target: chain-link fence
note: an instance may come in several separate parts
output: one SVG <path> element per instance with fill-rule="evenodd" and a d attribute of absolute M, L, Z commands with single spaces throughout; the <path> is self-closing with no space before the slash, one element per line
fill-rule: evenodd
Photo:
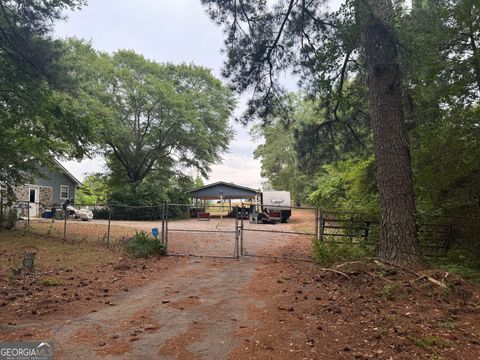
<path fill-rule="evenodd" d="M 0 230 L 14 226 L 38 234 L 62 239 L 73 242 L 81 241 L 108 244 L 123 244 L 137 232 L 153 233 L 164 242 L 170 255 L 183 255 L 225 257 L 252 256 L 301 259 L 309 260 L 314 258 L 313 243 L 320 245 L 333 242 L 367 246 L 373 253 L 378 248 L 380 229 L 378 221 L 364 214 L 343 212 L 323 211 L 310 207 L 288 207 L 243 203 L 208 203 L 201 206 L 189 204 L 161 204 L 153 206 L 134 206 L 91 204 L 46 204 L 23 201 L 8 205 L 3 203 L 0 197 Z M 467 248 L 479 248 L 480 218 L 442 217 L 423 217 L 418 220 L 418 231 L 423 253 L 428 256 L 442 256 L 457 243 Z"/>
<path fill-rule="evenodd" d="M 267 205 L 250 206 L 245 209 L 249 212 L 247 216 L 242 216 L 240 223 L 240 251 L 243 256 L 253 256 L 313 260 L 313 245 L 314 239 L 318 238 L 319 224 L 319 212 L 317 209 L 308 207 L 290 207 Z"/>

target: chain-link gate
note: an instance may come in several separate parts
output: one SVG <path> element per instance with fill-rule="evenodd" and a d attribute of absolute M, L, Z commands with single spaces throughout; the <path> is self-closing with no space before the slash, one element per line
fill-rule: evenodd
<path fill-rule="evenodd" d="M 202 209 L 190 205 L 176 204 L 167 204 L 165 228 L 165 240 L 167 247 L 167 251 L 169 255 L 184 255 L 206 257 L 217 257 L 234 258 L 238 257 L 238 216 L 230 211 L 228 206 L 216 205 L 210 205 Z M 173 218 L 184 218 L 179 220 L 170 220 Z"/>
<path fill-rule="evenodd" d="M 268 204 L 269 211 L 265 213 L 261 211 L 267 207 L 263 205 L 249 208 L 250 212 L 249 216 L 242 216 L 240 220 L 240 254 L 243 256 L 249 256 L 294 259 L 307 260 L 313 260 L 313 245 L 314 239 L 318 238 L 318 210 L 314 208 L 300 207 L 276 207 Z"/>
<path fill-rule="evenodd" d="M 269 205 L 270 211 L 263 211 L 264 207 L 260 205 L 244 205 L 231 207 L 222 205 L 210 205 L 200 208 L 189 205 L 175 204 L 168 204 L 165 215 L 164 239 L 169 255 L 185 255 L 205 257 L 217 257 L 236 258 L 240 256 L 251 256 L 313 260 L 313 241 L 318 235 L 318 211 L 313 208 L 287 207 L 277 208 Z"/>

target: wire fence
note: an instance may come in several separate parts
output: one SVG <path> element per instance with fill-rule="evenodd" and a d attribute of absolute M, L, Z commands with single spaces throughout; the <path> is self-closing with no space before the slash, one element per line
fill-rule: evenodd
<path fill-rule="evenodd" d="M 95 204 L 46 204 L 23 201 L 8 206 L 0 200 L 0 229 L 13 227 L 41 235 L 63 239 L 72 242 L 94 242 L 109 245 L 124 244 L 138 232 L 153 233 L 166 244 L 168 255 L 186 255 L 211 257 L 225 257 L 254 256 L 312 260 L 314 256 L 313 245 L 316 240 L 319 244 L 340 243 L 367 246 L 373 251 L 379 248 L 380 228 L 378 220 L 364 214 L 344 212 L 324 211 L 311 207 L 286 207 L 238 202 L 226 204 L 209 203 L 200 205 L 165 203 L 153 206 L 134 206 Z M 427 256 L 443 256 L 457 244 L 479 248 L 480 218 L 430 217 L 419 218 L 418 233 L 423 253 Z"/>

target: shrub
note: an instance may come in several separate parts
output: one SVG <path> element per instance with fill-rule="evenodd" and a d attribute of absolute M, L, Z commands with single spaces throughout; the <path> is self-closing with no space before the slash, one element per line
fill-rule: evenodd
<path fill-rule="evenodd" d="M 330 241 L 320 242 L 317 238 L 314 241 L 314 249 L 315 257 L 318 263 L 324 266 L 330 266 L 338 262 L 353 261 L 359 260 L 367 256 L 371 256 L 373 251 L 364 246 L 345 242 L 336 242 Z"/>
<path fill-rule="evenodd" d="M 108 219 L 110 210 L 108 208 L 104 207 L 97 207 L 92 210 L 94 218 L 95 219 Z"/>
<path fill-rule="evenodd" d="M 450 273 L 454 273 L 473 283 L 480 283 L 480 267 L 479 260 L 466 251 L 459 249 L 452 249 L 443 257 L 439 257 L 430 259 L 430 264 L 432 267 L 441 269 Z"/>
<path fill-rule="evenodd" d="M 2 212 L 2 216 L 0 218 L 0 229 L 5 229 L 10 230 L 14 228 L 17 220 L 18 218 L 17 210 L 13 208 L 8 208 Z"/>
<path fill-rule="evenodd" d="M 130 239 L 126 245 L 126 250 L 135 257 L 140 258 L 145 258 L 149 257 L 153 255 L 158 255 L 162 256 L 166 254 L 166 250 L 164 244 L 161 243 L 160 240 L 152 238 L 147 234 L 143 231 L 138 232 L 136 231 L 135 235 Z"/>

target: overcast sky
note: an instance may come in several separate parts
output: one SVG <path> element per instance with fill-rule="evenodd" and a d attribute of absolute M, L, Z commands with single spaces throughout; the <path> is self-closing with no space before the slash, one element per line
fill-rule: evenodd
<path fill-rule="evenodd" d="M 69 13 L 67 20 L 56 24 L 55 30 L 57 37 L 68 37 L 73 36 L 92 41 L 93 46 L 98 50 L 112 52 L 118 49 L 130 49 L 158 62 L 192 63 L 210 68 L 215 76 L 220 77 L 220 72 L 223 62 L 223 56 L 220 52 L 223 41 L 222 30 L 210 20 L 203 9 L 199 0 L 180 0 L 170 1 L 148 0 L 90 0 L 88 5 L 80 11 Z M 260 162 L 253 159 L 253 151 L 258 144 L 252 142 L 247 129 L 231 121 L 236 133 L 235 139 L 231 142 L 229 152 L 223 156 L 223 162 L 213 166 L 210 176 L 206 183 L 222 180 L 256 188 L 260 187 L 262 180 L 260 174 Z M 79 163 L 74 161 L 64 162 L 65 167 L 82 180 L 86 173 L 103 171 L 103 161 L 99 158 L 88 160 Z M 243 100 L 236 111 L 241 113 Z"/>

